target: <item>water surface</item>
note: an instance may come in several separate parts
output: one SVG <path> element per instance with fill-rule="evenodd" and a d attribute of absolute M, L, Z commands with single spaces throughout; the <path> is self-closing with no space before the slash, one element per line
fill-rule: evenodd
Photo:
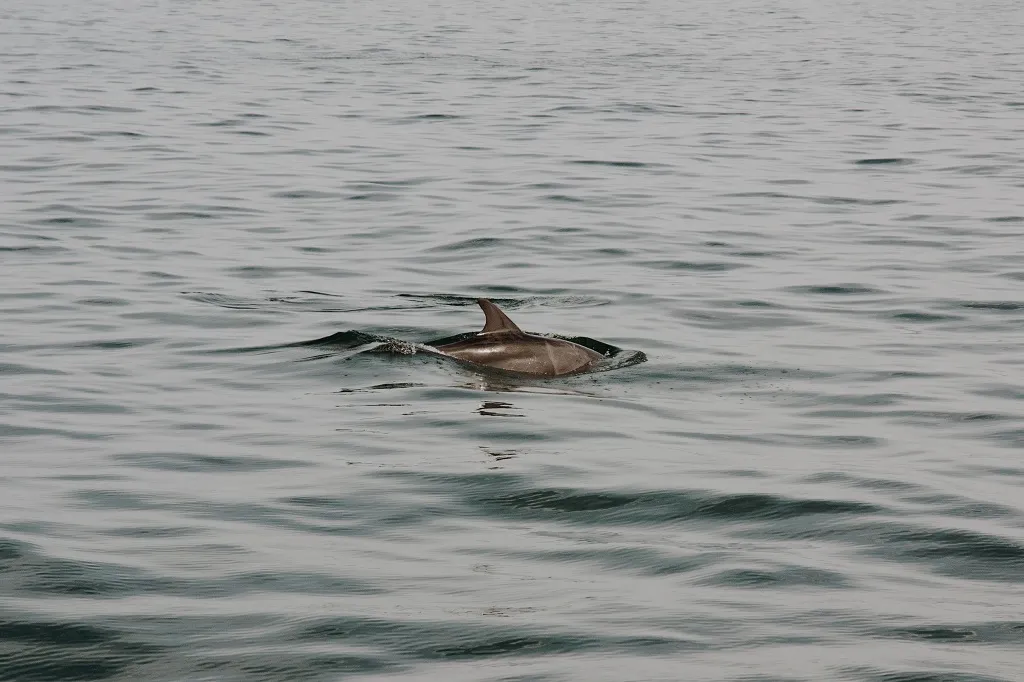
<path fill-rule="evenodd" d="M 1024 10 L 1014 1 L 881 3 L 472 2 L 64 2 L 11 0 L 0 15 L 0 680 L 445 680 L 1015 682 L 1024 652 L 1024 294 L 1024 71 L 1017 48 Z M 557 380 L 501 380 L 420 352 L 370 352 L 376 338 L 421 343 L 479 329 L 478 295 L 494 299 L 526 330 L 587 338 L 647 354 L 648 363 Z"/>

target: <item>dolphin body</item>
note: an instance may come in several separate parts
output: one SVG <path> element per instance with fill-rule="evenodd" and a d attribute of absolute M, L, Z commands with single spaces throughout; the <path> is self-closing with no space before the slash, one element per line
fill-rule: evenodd
<path fill-rule="evenodd" d="M 441 353 L 466 362 L 507 371 L 538 376 L 560 376 L 582 372 L 592 367 L 605 356 L 581 345 L 565 340 L 544 337 L 523 332 L 499 307 L 489 300 L 481 298 L 477 301 L 485 315 L 485 324 L 482 330 L 471 338 L 437 347 Z"/>

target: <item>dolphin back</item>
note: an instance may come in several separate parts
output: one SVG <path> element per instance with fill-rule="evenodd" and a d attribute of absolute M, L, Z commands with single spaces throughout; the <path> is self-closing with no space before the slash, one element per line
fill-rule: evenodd
<path fill-rule="evenodd" d="M 485 315 L 485 324 L 482 331 L 470 338 L 436 348 L 444 354 L 475 365 L 535 376 L 560 376 L 580 372 L 590 368 L 603 358 L 601 354 L 574 342 L 524 333 L 495 303 L 485 299 L 477 299 Z"/>

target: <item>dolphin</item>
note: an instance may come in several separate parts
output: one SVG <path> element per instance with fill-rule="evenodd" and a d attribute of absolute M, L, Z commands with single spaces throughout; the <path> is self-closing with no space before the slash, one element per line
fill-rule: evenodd
<path fill-rule="evenodd" d="M 496 305 L 489 300 L 481 298 L 477 300 L 485 315 L 485 324 L 482 330 L 471 338 L 437 347 L 442 354 L 470 363 L 517 373 L 539 376 L 561 376 L 586 371 L 605 357 L 584 346 L 568 341 L 525 333 Z"/>

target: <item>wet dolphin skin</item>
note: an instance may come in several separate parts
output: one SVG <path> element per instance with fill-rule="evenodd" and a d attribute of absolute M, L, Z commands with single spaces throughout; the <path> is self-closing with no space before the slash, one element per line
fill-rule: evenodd
<path fill-rule="evenodd" d="M 479 333 L 468 339 L 436 348 L 442 353 L 466 362 L 507 371 L 538 376 L 561 376 L 585 371 L 603 359 L 602 355 L 586 347 L 569 341 L 528 334 L 519 329 L 498 306 L 486 299 L 478 299 L 478 303 L 485 313 L 485 326 Z"/>

